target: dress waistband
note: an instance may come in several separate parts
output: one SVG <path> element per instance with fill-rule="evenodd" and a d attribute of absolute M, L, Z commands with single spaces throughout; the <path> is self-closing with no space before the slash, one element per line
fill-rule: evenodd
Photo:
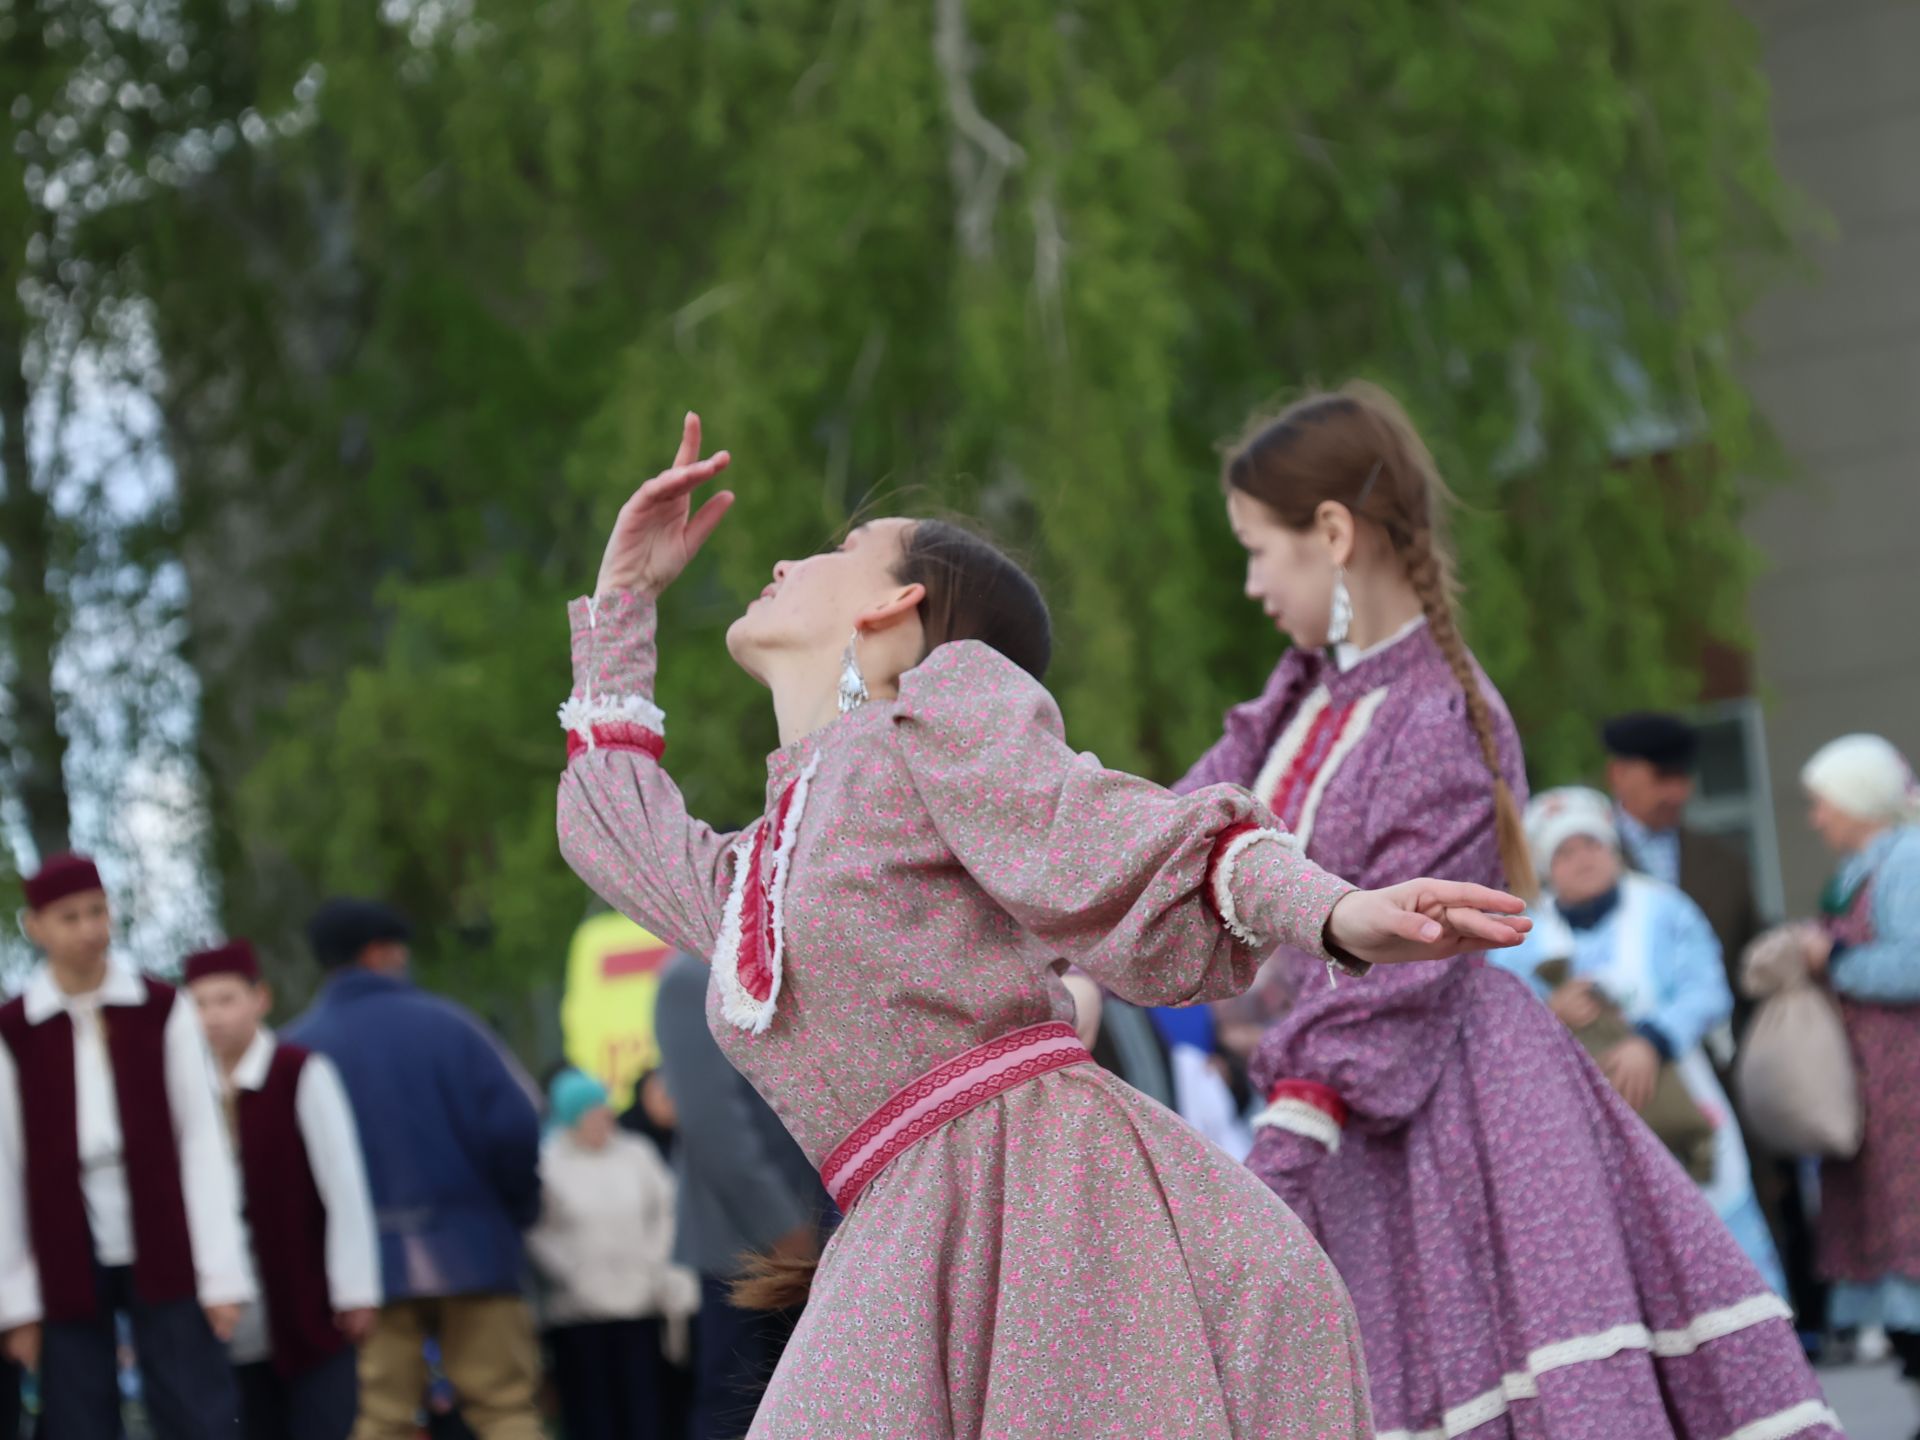
<path fill-rule="evenodd" d="M 897 1091 L 831 1152 L 820 1168 L 821 1180 L 837 1207 L 845 1214 L 869 1183 L 895 1158 L 920 1140 L 979 1105 L 1039 1075 L 1093 1061 L 1071 1024 L 1048 1022 L 1006 1034 L 944 1062 Z"/>

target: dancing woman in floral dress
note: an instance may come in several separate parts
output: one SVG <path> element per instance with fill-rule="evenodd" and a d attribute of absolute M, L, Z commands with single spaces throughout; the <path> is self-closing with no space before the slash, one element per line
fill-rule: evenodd
<path fill-rule="evenodd" d="M 871 1436 L 1097 1436 L 1358 1440 L 1373 1435 L 1354 1320 L 1343 1286 L 1303 1227 L 1257 1179 L 1190 1134 L 1175 1117 L 1090 1063 L 1051 961 L 1063 955 L 1128 1000 L 1158 1004 L 1234 994 L 1276 941 L 1352 969 L 1517 942 L 1520 901 L 1482 886 L 1417 881 L 1362 893 L 1311 865 L 1243 790 L 1223 785 L 1183 798 L 1068 749 L 1055 703 L 1039 683 L 1051 650 L 1046 609 L 1030 579 L 994 548 L 948 525 L 897 519 L 868 522 L 836 550 L 781 565 L 727 638 L 733 658 L 770 689 L 784 746 L 769 759 L 766 814 L 740 833 L 719 834 L 689 815 L 663 761 L 665 720 L 653 703 L 655 602 L 733 502 L 724 491 L 690 514 L 689 494 L 728 465 L 725 451 L 703 460 L 691 415 L 675 465 L 636 492 L 615 524 L 595 596 L 572 606 L 575 691 L 561 712 L 571 757 L 559 791 L 559 832 L 568 861 L 600 894 L 672 944 L 713 958 L 708 1019 L 721 1043 L 814 1159 L 845 1218 L 821 1258 L 805 1312 L 755 1419 L 754 1440 Z"/>
<path fill-rule="evenodd" d="M 1262 1037 L 1251 1072 L 1268 1099 L 1247 1164 L 1307 1222 L 1349 1286 L 1364 1337 L 1379 1440 L 1814 1440 L 1839 1434 L 1781 1300 L 1755 1270 L 1694 1184 L 1622 1099 L 1658 1074 L 1655 1041 L 1637 1038 L 1605 1076 L 1525 984 L 1473 954 L 1333 986 L 1317 955 L 1286 944 L 1270 971 L 1293 1003 Z M 1444 486 L 1426 446 L 1393 398 L 1368 385 L 1304 399 L 1251 431 L 1225 464 L 1228 518 L 1249 556 L 1247 594 L 1293 639 L 1262 695 L 1228 713 L 1225 735 L 1177 788 L 1202 796 L 1221 783 L 1247 784 L 1319 864 L 1368 884 L 1409 872 L 1518 887 L 1535 879 L 1520 821 L 1526 783 L 1518 736 L 1501 698 L 1464 645 L 1456 623 Z"/>

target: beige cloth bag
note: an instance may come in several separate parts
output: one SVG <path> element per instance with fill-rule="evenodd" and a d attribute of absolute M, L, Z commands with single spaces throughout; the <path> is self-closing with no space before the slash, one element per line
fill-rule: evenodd
<path fill-rule="evenodd" d="M 1852 1055 L 1842 1016 L 1829 991 L 1813 982 L 1807 948 L 1816 928 L 1803 922 L 1776 928 L 1753 941 L 1742 959 L 1742 989 L 1761 1003 L 1742 1041 L 1734 1072 L 1743 1123 L 1749 1133 L 1774 1153 L 1846 1159 L 1856 1155 L 1862 1143 L 1863 1119 Z"/>

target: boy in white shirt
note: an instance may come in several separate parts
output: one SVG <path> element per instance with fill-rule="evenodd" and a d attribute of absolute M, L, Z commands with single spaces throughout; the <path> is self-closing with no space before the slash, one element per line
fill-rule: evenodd
<path fill-rule="evenodd" d="M 370 1331 L 382 1298 L 375 1220 L 354 1117 L 337 1072 L 326 1058 L 280 1040 L 263 1023 L 273 1001 L 252 949 L 243 939 L 188 956 L 183 971 L 220 1070 L 237 1149 L 251 1247 L 263 1299 L 244 1314 L 231 1346 L 246 1440 L 348 1440 L 358 1410 L 356 1347 Z"/>
<path fill-rule="evenodd" d="M 39 1374 L 44 1433 L 62 1440 L 115 1440 L 120 1433 L 116 1314 L 126 1314 L 141 1361 L 146 1406 L 159 1440 L 230 1440 L 237 1404 L 223 1345 L 254 1292 L 241 1240 L 236 1176 L 211 1079 L 208 1053 L 193 1006 L 171 986 L 147 977 L 113 957 L 110 909 L 96 866 L 83 856 L 60 854 L 25 882 L 27 936 L 45 956 L 21 996 L 0 1008 L 0 1325 L 9 1357 Z"/>

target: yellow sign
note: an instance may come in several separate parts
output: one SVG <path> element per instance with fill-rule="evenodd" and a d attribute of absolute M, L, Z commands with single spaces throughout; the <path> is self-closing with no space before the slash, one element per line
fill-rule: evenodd
<path fill-rule="evenodd" d="M 673 950 L 627 917 L 611 912 L 591 917 L 576 930 L 570 945 L 561 1021 L 567 1061 L 607 1085 L 616 1112 L 631 1106 L 636 1081 L 659 1062 L 653 1020 L 660 975 Z"/>

